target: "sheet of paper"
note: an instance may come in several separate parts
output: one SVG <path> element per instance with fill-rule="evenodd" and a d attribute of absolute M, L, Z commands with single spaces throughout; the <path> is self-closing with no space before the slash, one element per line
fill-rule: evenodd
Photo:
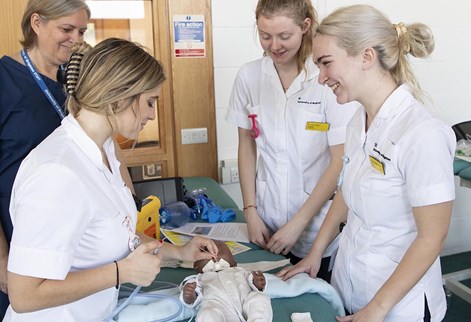
<path fill-rule="evenodd" d="M 264 261 L 245 263 L 239 263 L 236 265 L 250 271 L 260 270 L 264 272 L 279 268 L 284 267 L 290 264 L 290 260 L 288 259 L 281 259 L 283 260 L 271 261 Z"/>
<path fill-rule="evenodd" d="M 455 155 L 456 158 L 469 162 L 471 162 L 471 157 L 458 155 Z"/>
<path fill-rule="evenodd" d="M 165 236 L 165 238 L 173 244 L 177 246 L 182 246 L 184 245 L 194 237 L 192 236 L 178 233 L 174 231 L 170 230 L 161 229 L 161 233 Z M 234 255 L 250 250 L 250 247 L 244 245 L 237 242 L 231 241 L 225 241 L 226 245 L 228 246 L 231 251 L 232 254 Z"/>
<path fill-rule="evenodd" d="M 160 229 L 163 231 L 168 231 L 175 232 L 192 236 L 201 235 L 209 238 L 226 241 L 246 242 L 247 243 L 249 242 L 247 224 L 245 223 L 203 223 L 197 222 L 195 223 L 188 223 L 183 226 L 174 229 L 168 230 Z"/>
<path fill-rule="evenodd" d="M 232 254 L 234 255 L 247 251 L 251 249 L 250 247 L 244 245 L 237 242 L 230 241 L 226 241 L 225 243 L 229 248 Z"/>
<path fill-rule="evenodd" d="M 184 245 L 194 237 L 192 236 L 178 233 L 170 230 L 162 229 L 161 228 L 161 233 L 164 235 L 165 239 L 169 241 L 173 244 L 177 246 L 182 246 Z"/>

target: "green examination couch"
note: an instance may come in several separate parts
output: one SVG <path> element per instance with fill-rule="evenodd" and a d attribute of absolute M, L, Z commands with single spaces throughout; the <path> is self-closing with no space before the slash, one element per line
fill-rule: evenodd
<path fill-rule="evenodd" d="M 465 158 L 468 160 L 464 160 L 459 157 L 455 157 L 453 166 L 454 174 L 459 177 L 462 185 L 467 187 L 471 187 L 471 162 L 469 162 L 469 158 Z M 453 125 L 452 128 L 455 134 L 457 144 L 461 140 L 468 140 L 471 136 L 471 121 L 467 120 Z"/>
<path fill-rule="evenodd" d="M 290 315 L 295 312 L 310 312 L 314 322 L 334 322 L 336 313 L 327 301 L 318 294 L 307 293 L 300 296 L 289 298 L 272 299 L 273 315 L 273 322 L 287 322 L 291 321 Z M 184 184 L 188 191 L 198 188 L 206 188 L 208 197 L 223 209 L 230 208 L 234 209 L 237 214 L 236 222 L 244 222 L 243 213 L 238 209 L 236 204 L 231 198 L 220 186 L 217 182 L 212 179 L 204 177 L 192 177 L 184 179 Z M 251 247 L 251 250 L 235 256 L 236 261 L 240 263 L 263 261 L 277 261 L 285 258 L 280 255 L 276 255 L 264 250 L 253 244 L 245 244 Z M 187 276 L 195 274 L 192 269 L 178 268 L 163 268 L 157 278 L 157 281 L 165 281 L 178 284 Z M 276 273 L 276 271 L 271 271 L 268 273 Z"/>
<path fill-rule="evenodd" d="M 454 174 L 460 178 L 460 185 L 466 187 L 471 188 L 471 162 L 466 161 L 459 158 L 455 158 L 453 166 Z"/>

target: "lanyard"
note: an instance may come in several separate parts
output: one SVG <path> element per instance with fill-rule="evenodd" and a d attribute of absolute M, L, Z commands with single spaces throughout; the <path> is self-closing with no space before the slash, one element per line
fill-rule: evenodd
<path fill-rule="evenodd" d="M 33 65 L 25 49 L 22 49 L 21 52 L 22 57 L 25 64 L 28 69 L 38 85 L 52 105 L 56 111 L 59 115 L 62 120 L 65 116 L 64 112 L 50 91 L 41 76 L 37 71 Z"/>

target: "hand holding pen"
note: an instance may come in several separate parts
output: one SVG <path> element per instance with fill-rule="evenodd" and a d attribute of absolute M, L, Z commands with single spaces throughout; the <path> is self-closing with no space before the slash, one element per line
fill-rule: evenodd
<path fill-rule="evenodd" d="M 158 245 L 159 246 L 155 248 L 152 253 L 153 255 L 157 255 L 159 253 L 160 249 L 160 246 L 161 248 L 165 239 L 162 239 L 158 241 L 161 243 Z"/>
<path fill-rule="evenodd" d="M 160 257 L 164 259 L 173 259 L 182 260 L 193 261 L 201 259 L 210 259 L 217 258 L 218 254 L 218 249 L 216 245 L 213 240 L 203 237 L 199 236 L 195 236 L 192 240 L 183 246 L 176 246 L 171 243 L 167 242 L 155 241 L 160 244 L 156 244 L 150 253 L 152 254 L 155 252 Z M 154 250 L 158 247 L 158 251 Z"/>
<path fill-rule="evenodd" d="M 150 285 L 160 271 L 161 257 L 157 254 L 163 243 L 159 240 L 152 240 L 154 241 L 142 243 L 124 259 L 117 261 L 116 265 L 117 279 L 117 284 L 130 283 L 141 286 L 146 286 Z"/>

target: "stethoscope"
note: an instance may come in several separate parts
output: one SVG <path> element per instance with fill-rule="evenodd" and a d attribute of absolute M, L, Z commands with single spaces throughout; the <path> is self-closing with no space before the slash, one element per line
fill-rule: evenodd
<path fill-rule="evenodd" d="M 183 310 L 183 305 L 179 299 L 169 295 L 165 294 L 157 294 L 142 292 L 140 292 L 142 286 L 137 286 L 131 293 L 125 292 L 119 293 L 122 295 L 129 295 L 121 304 L 117 306 L 107 318 L 102 321 L 107 322 L 111 322 L 116 320 L 112 319 L 119 314 L 126 307 L 131 304 L 131 300 L 139 297 L 144 298 L 166 299 L 171 301 L 175 303 L 177 307 L 177 311 L 169 316 L 156 320 L 150 322 L 164 322 L 173 321 L 180 315 Z M 139 246 L 140 242 L 139 238 L 136 236 L 138 238 L 134 238 L 128 243 L 133 244 L 132 251 Z M 158 247 L 151 253 L 154 255 L 158 254 L 160 247 Z M 173 283 L 167 282 L 158 282 L 162 284 L 166 283 L 169 285 L 173 286 Z M 163 243 L 163 240 L 160 242 Z"/>
<path fill-rule="evenodd" d="M 251 120 L 252 124 L 252 128 L 250 130 L 250 134 L 253 139 L 254 139 L 258 138 L 260 134 L 260 130 L 258 128 L 256 124 L 255 119 L 257 116 L 257 114 L 249 114 L 248 116 Z"/>

